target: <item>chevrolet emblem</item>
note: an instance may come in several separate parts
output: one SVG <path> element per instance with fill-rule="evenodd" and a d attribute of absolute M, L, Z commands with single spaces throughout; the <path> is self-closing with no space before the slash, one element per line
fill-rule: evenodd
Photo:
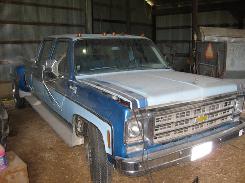
<path fill-rule="evenodd" d="M 208 117 L 207 115 L 201 115 L 203 116 L 198 116 L 196 119 L 196 121 L 200 123 L 205 121 L 209 118 Z"/>

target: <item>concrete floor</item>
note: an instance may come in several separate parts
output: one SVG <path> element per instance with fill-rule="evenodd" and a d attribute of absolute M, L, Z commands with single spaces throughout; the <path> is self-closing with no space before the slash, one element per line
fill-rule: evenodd
<path fill-rule="evenodd" d="M 14 109 L 9 111 L 9 115 L 11 124 L 13 130 L 9 139 L 9 150 L 15 151 L 28 165 L 29 178 L 31 183 L 65 183 L 90 182 L 89 168 L 85 158 L 85 151 L 82 146 L 73 148 L 69 148 L 53 131 L 32 108 L 29 107 L 24 109 L 18 110 Z M 121 175 L 116 171 L 113 172 L 113 182 L 128 183 L 141 183 L 145 182 L 164 183 L 191 183 L 198 175 L 200 183 L 245 183 L 245 135 L 224 145 L 218 149 L 205 159 L 176 166 L 165 169 L 152 173 L 151 176 L 137 177 L 131 178 Z"/>

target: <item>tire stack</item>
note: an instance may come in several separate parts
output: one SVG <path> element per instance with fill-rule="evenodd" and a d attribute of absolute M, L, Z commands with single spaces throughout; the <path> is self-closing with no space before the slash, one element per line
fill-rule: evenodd
<path fill-rule="evenodd" d="M 9 133 L 9 129 L 8 116 L 6 109 L 5 110 L 4 106 L 0 100 L 0 144 L 2 144 L 2 146 L 6 148 L 7 144 L 7 138 Z"/>

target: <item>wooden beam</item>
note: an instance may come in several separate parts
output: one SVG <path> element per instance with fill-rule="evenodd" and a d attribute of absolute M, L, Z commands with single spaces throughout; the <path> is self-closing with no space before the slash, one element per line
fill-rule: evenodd
<path fill-rule="evenodd" d="M 109 19 L 105 19 L 101 18 L 103 19 L 97 18 L 92 19 L 97 22 L 103 22 L 110 23 L 121 24 L 125 24 L 126 26 L 127 22 L 128 21 L 124 20 Z M 130 22 L 131 27 L 132 25 L 145 26 L 152 27 L 152 24 L 139 22 Z"/>
<path fill-rule="evenodd" d="M 114 5 L 114 3 L 112 6 L 109 4 L 101 2 L 94 2 L 94 6 L 99 6 L 109 8 L 113 7 L 111 8 L 116 9 L 122 9 L 122 7 L 118 5 Z"/>
<path fill-rule="evenodd" d="M 198 26 L 211 27 L 238 27 L 239 25 L 239 23 L 234 23 L 230 24 L 226 23 L 221 23 L 223 24 L 198 24 Z M 193 27 L 190 25 L 184 25 L 182 26 L 171 26 L 157 27 L 157 30 L 166 30 L 181 29 L 190 29 Z"/>
<path fill-rule="evenodd" d="M 125 0 L 125 11 L 124 9 L 126 16 L 126 27 L 127 33 L 131 33 L 131 11 L 129 11 L 130 9 L 130 1 L 129 0 Z"/>
<path fill-rule="evenodd" d="M 189 29 L 193 26 L 189 25 L 183 25 L 181 26 L 168 26 L 160 27 L 160 26 L 155 29 L 159 30 L 166 30 L 179 29 Z"/>
<path fill-rule="evenodd" d="M 192 41 L 194 38 L 195 33 L 197 37 L 198 31 L 198 0 L 192 0 Z"/>
<path fill-rule="evenodd" d="M 85 25 L 81 24 L 74 24 L 64 23 L 60 23 L 44 22 L 39 22 L 23 21 L 16 21 L 4 20 L 0 20 L 0 24 L 7 24 L 22 25 L 26 25 L 41 26 L 57 26 L 72 27 L 85 27 Z"/>
<path fill-rule="evenodd" d="M 142 26 L 148 27 L 152 27 L 153 25 L 148 23 L 136 22 L 131 22 L 131 25 Z"/>
<path fill-rule="evenodd" d="M 152 8 L 151 19 L 152 17 L 152 38 L 153 42 L 156 42 L 156 15 L 155 10 L 156 12 L 156 8 L 154 5 Z"/>
<path fill-rule="evenodd" d="M 0 0 L 0 3 L 5 4 L 10 4 L 26 6 L 41 7 L 47 8 L 58 9 L 70 10 L 77 11 L 85 11 L 81 8 L 75 7 L 57 6 L 59 5 L 42 4 L 43 3 L 26 2 L 13 0 Z"/>
<path fill-rule="evenodd" d="M 94 4 L 93 2 L 94 6 L 103 7 L 109 8 L 112 7 L 114 9 L 120 9 L 120 11 L 123 7 L 122 6 L 113 4 L 111 5 L 107 3 L 99 2 L 94 2 Z M 133 11 L 137 9 L 135 8 L 131 8 L 131 7 L 127 10 L 129 11 Z M 126 7 L 127 9 L 127 6 Z"/>
<path fill-rule="evenodd" d="M 191 42 L 191 40 L 157 40 L 156 43 L 186 43 L 190 44 Z"/>
<path fill-rule="evenodd" d="M 221 10 L 234 11 L 243 11 L 244 6 L 244 2 L 242 1 L 234 1 L 232 2 L 226 2 L 214 3 L 210 3 L 202 4 L 198 6 L 198 11 L 201 12 L 208 12 Z M 192 12 L 192 6 L 182 6 L 182 7 L 164 8 L 157 8 L 156 13 L 157 16 L 165 15 L 178 14 L 187 14 Z"/>
<path fill-rule="evenodd" d="M 194 61 L 194 64 L 196 64 L 197 60 L 196 61 L 197 55 L 196 50 L 197 50 L 196 46 L 196 42 L 199 34 L 198 25 L 198 0 L 192 0 L 192 22 L 191 20 L 192 24 L 192 46 L 190 50 L 189 50 Z"/>
<path fill-rule="evenodd" d="M 93 0 L 85 0 L 86 6 L 85 16 L 87 17 L 85 17 L 86 23 L 85 22 L 86 27 L 86 33 L 93 33 Z M 81 18 L 82 20 L 82 17 Z"/>
<path fill-rule="evenodd" d="M 121 20 L 109 19 L 105 19 L 101 18 L 103 19 L 98 18 L 94 18 L 93 20 L 99 22 L 113 23 L 120 24 L 126 24 L 126 21 L 125 20 Z"/>
<path fill-rule="evenodd" d="M 10 40 L 6 41 L 0 41 L 0 44 L 38 44 L 42 41 L 40 40 Z"/>

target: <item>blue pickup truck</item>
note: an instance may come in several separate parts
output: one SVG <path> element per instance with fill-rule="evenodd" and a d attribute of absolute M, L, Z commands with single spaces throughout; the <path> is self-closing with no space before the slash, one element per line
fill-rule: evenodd
<path fill-rule="evenodd" d="M 14 92 L 17 106 L 22 107 L 25 103 L 25 97 L 32 95 L 46 105 L 48 111 L 62 119 L 70 128 L 74 130 L 77 137 L 84 138 L 84 146 L 87 150 L 87 155 L 90 166 L 92 181 L 97 182 L 111 182 L 112 166 L 127 175 L 139 175 L 157 169 L 187 161 L 194 161 L 209 154 L 221 143 L 232 138 L 244 135 L 245 123 L 240 117 L 244 102 L 244 87 L 218 79 L 186 73 L 176 72 L 170 68 L 157 48 L 150 39 L 139 36 L 104 34 L 73 34 L 65 35 L 49 36 L 42 41 L 36 57 L 30 65 L 17 67 Z"/>

